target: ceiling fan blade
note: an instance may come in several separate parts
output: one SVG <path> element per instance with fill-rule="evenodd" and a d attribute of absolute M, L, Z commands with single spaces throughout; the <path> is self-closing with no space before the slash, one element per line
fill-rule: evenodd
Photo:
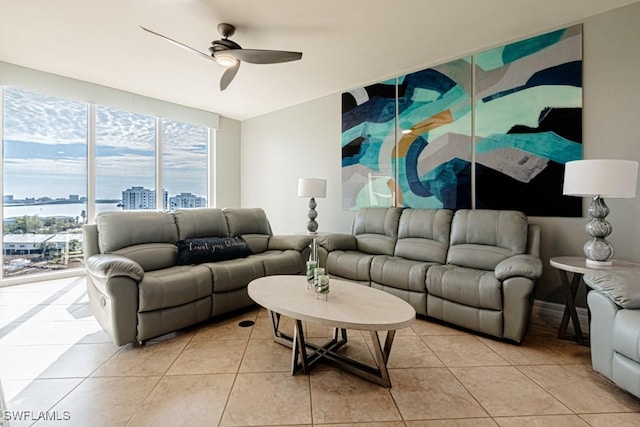
<path fill-rule="evenodd" d="M 189 46 L 177 41 L 170 38 L 154 31 L 146 28 L 140 25 L 140 28 L 154 35 L 158 36 L 175 45 L 184 49 L 188 50 L 189 52 L 197 54 L 207 59 L 215 61 L 216 60 L 212 57 Z"/>
<path fill-rule="evenodd" d="M 270 50 L 246 49 L 229 49 L 223 51 L 224 53 L 246 62 L 256 64 L 269 64 L 293 61 L 301 59 L 303 53 L 297 52 Z"/>
<path fill-rule="evenodd" d="M 236 75 L 239 69 L 240 65 L 240 61 L 237 61 L 235 65 L 226 68 L 221 78 L 220 83 L 220 90 L 223 91 L 227 88 Z"/>

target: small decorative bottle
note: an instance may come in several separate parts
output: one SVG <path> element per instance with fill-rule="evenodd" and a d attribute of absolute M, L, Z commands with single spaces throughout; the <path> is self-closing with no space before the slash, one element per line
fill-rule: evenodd
<path fill-rule="evenodd" d="M 323 275 L 325 275 L 325 270 L 324 268 L 316 267 L 314 271 L 313 288 L 316 289 L 319 285 L 319 277 Z"/>
<path fill-rule="evenodd" d="M 314 274 L 317 267 L 317 261 L 313 260 L 310 259 L 310 260 L 306 262 L 306 273 L 307 285 L 307 289 L 311 289 L 312 285 L 313 286 L 315 274 Z"/>
<path fill-rule="evenodd" d="M 316 286 L 315 285 L 316 298 L 320 298 L 323 295 L 326 302 L 328 300 L 329 286 L 329 276 L 325 274 L 318 275 L 318 280 Z"/>

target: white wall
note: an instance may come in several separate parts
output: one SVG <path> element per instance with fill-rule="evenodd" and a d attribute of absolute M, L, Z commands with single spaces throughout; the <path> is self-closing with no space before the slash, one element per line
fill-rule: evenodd
<path fill-rule="evenodd" d="M 320 231 L 348 232 L 355 213 L 341 210 L 341 95 L 335 94 L 242 122 L 241 126 L 242 154 L 242 207 L 259 206 L 265 209 L 275 232 L 285 233 L 305 230 L 306 202 L 295 197 L 298 177 L 318 177 L 328 179 L 328 196 L 318 201 Z M 584 20 L 584 82 L 583 137 L 585 158 L 622 158 L 640 160 L 640 24 L 640 3 Z M 587 218 L 531 218 L 531 222 L 542 226 L 542 242 L 541 253 L 545 266 L 545 273 L 538 283 L 537 298 L 550 301 L 562 301 L 558 272 L 547 264 L 550 256 L 567 255 L 582 255 L 582 246 L 587 237 L 584 228 Z M 615 229 L 610 239 L 616 248 L 616 257 L 640 262 L 640 198 L 607 200 L 612 212 L 608 218 Z M 518 36 L 508 35 L 506 42 Z"/>
<path fill-rule="evenodd" d="M 341 94 L 336 94 L 249 120 L 243 121 L 241 126 L 242 190 L 242 207 L 262 207 L 266 212 L 275 233 L 293 233 L 306 231 L 308 198 L 297 198 L 297 178 L 306 177 L 327 179 L 327 199 L 316 199 L 317 205 L 319 231 L 349 232 L 355 212 L 342 211 L 341 191 Z"/>
<path fill-rule="evenodd" d="M 240 142 L 240 122 L 235 120 L 220 116 L 220 128 L 216 133 L 216 138 L 214 152 L 214 173 L 211 179 L 214 190 L 215 199 L 213 205 L 218 208 L 231 207 L 240 207 L 241 203 L 240 192 L 241 194 L 241 181 Z"/>

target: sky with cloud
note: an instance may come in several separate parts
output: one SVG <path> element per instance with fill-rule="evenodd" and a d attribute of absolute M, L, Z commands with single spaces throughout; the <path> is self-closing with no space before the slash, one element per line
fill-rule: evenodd
<path fill-rule="evenodd" d="M 67 197 L 71 194 L 86 196 L 87 142 L 87 104 L 33 93 L 15 88 L 4 88 L 3 134 L 4 144 L 4 194 L 19 199 L 30 197 Z M 122 191 L 133 186 L 155 189 L 155 118 L 96 105 L 96 195 L 98 199 L 120 199 Z M 206 198 L 208 128 L 163 119 L 163 140 L 162 151 L 164 187 L 172 196 L 185 191 Z"/>

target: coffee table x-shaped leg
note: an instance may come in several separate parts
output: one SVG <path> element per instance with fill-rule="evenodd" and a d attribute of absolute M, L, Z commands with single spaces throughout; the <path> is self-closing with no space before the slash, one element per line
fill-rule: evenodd
<path fill-rule="evenodd" d="M 339 353 L 338 350 L 348 342 L 346 329 L 334 327 L 332 338 L 322 345 L 316 345 L 307 341 L 301 320 L 294 319 L 295 323 L 293 336 L 288 335 L 279 330 L 281 314 L 269 311 L 273 329 L 273 336 L 275 341 L 292 349 L 292 355 L 291 374 L 293 375 L 300 371 L 306 374 L 319 362 L 323 360 L 333 364 L 346 371 L 388 388 L 392 387 L 387 367 L 387 363 L 395 334 L 395 330 L 388 330 L 383 348 L 377 331 L 370 331 L 377 367 L 373 367 Z"/>

